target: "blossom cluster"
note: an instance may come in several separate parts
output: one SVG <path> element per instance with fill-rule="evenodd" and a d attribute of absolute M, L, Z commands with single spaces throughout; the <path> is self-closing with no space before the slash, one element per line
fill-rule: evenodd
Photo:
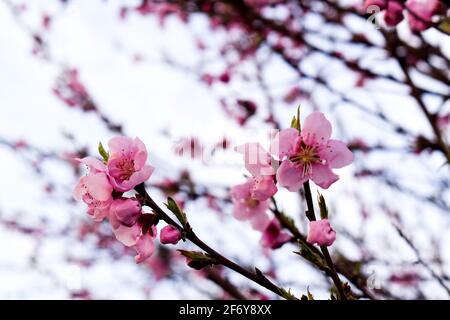
<path fill-rule="evenodd" d="M 80 178 L 74 190 L 74 198 L 83 201 L 88 207 L 87 213 L 92 216 L 93 220 L 99 222 L 108 219 L 116 238 L 126 246 L 135 248 L 137 252 L 135 259 L 137 263 L 143 262 L 152 255 L 154 248 L 154 239 L 158 236 L 153 214 L 144 214 L 141 202 L 135 197 L 126 197 L 125 193 L 130 191 L 138 185 L 148 180 L 153 172 L 154 168 L 146 164 L 148 155 L 145 145 L 137 138 L 133 139 L 126 137 L 115 137 L 108 142 L 109 154 L 101 146 L 100 150 L 103 157 L 103 161 L 93 157 L 88 157 L 78 160 L 89 168 L 88 174 Z M 180 238 L 180 232 L 172 226 L 166 226 L 161 230 L 160 239 L 161 243 L 177 243 Z"/>
<path fill-rule="evenodd" d="M 249 220 L 254 229 L 262 232 L 261 243 L 263 247 L 275 249 L 291 240 L 291 236 L 283 231 L 278 217 L 270 217 L 268 213 L 271 201 L 278 191 L 278 185 L 296 193 L 309 179 L 322 188 L 327 189 L 340 178 L 331 169 L 344 167 L 353 161 L 353 154 L 343 142 L 331 139 L 332 128 L 330 123 L 321 112 L 314 112 L 305 119 L 301 129 L 299 118 L 294 118 L 294 126 L 283 130 L 272 136 L 268 153 L 260 143 L 248 143 L 234 148 L 244 156 L 245 167 L 251 175 L 245 182 L 231 188 L 230 196 L 234 205 L 233 216 L 239 220 Z M 80 178 L 74 190 L 74 198 L 83 201 L 88 207 L 87 212 L 97 223 L 107 219 L 117 239 L 126 246 L 135 248 L 137 252 L 135 259 L 137 263 L 143 262 L 152 255 L 154 248 L 154 240 L 157 236 L 157 225 L 159 218 L 153 213 L 144 213 L 142 196 L 132 191 L 148 180 L 154 171 L 153 167 L 146 164 L 148 155 L 145 145 L 138 138 L 114 137 L 108 143 L 109 153 L 100 144 L 99 149 L 103 161 L 93 157 L 88 157 L 76 160 L 88 167 L 88 174 Z M 336 235 L 327 218 L 317 221 L 310 221 L 307 242 L 323 246 L 329 246 L 334 242 Z M 182 237 L 178 226 L 167 225 L 160 232 L 160 242 L 164 244 L 176 244 Z"/>
<path fill-rule="evenodd" d="M 387 26 L 395 26 L 401 22 L 404 18 L 404 12 L 406 9 L 408 23 L 412 31 L 419 32 L 426 30 L 432 26 L 432 17 L 442 12 L 443 8 L 439 0 L 409 0 L 405 2 L 398 0 L 365 0 L 364 7 L 367 9 L 372 6 L 378 7 L 380 10 L 384 11 L 384 20 Z"/>
<path fill-rule="evenodd" d="M 270 200 L 278 191 L 277 184 L 293 192 L 297 192 L 307 180 L 311 180 L 320 187 L 326 189 L 340 178 L 331 169 L 341 168 L 353 162 L 353 154 L 344 143 L 338 140 L 330 139 L 332 131 L 331 124 L 321 112 L 312 112 L 305 120 L 301 129 L 299 121 L 297 127 L 282 130 L 271 138 L 269 153 L 258 143 L 247 143 L 235 149 L 244 155 L 245 167 L 251 175 L 245 183 L 234 186 L 230 192 L 234 207 L 233 215 L 237 219 L 250 221 L 254 229 L 263 232 L 261 242 L 263 246 L 274 249 L 279 247 L 291 239 L 281 229 L 280 223 L 276 218 L 270 219 L 267 213 L 270 206 Z M 320 221 L 310 221 L 307 242 L 328 246 L 334 242 L 335 234 L 327 218 Z"/>

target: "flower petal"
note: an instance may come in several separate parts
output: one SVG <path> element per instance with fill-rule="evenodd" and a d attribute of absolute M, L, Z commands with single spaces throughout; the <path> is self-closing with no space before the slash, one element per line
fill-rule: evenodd
<path fill-rule="evenodd" d="M 251 187 L 253 183 L 253 182 L 250 178 L 248 181 L 242 184 L 236 185 L 231 188 L 230 193 L 232 199 L 237 201 L 246 199 L 251 196 L 250 195 Z"/>
<path fill-rule="evenodd" d="M 253 178 L 253 182 L 251 190 L 251 196 L 252 198 L 257 200 L 264 201 L 275 195 L 278 190 L 275 184 L 273 176 L 263 176 L 259 177 Z"/>
<path fill-rule="evenodd" d="M 129 183 L 131 188 L 130 189 L 134 188 L 135 186 L 148 180 L 152 174 L 155 168 L 151 166 L 147 165 L 140 170 L 132 174 L 132 175 L 129 180 Z"/>
<path fill-rule="evenodd" d="M 322 112 L 314 112 L 307 116 L 302 126 L 301 136 L 306 145 L 322 145 L 326 144 L 330 137 L 332 132 L 332 128 L 331 124 L 325 117 Z"/>
<path fill-rule="evenodd" d="M 279 131 L 271 140 L 270 149 L 270 153 L 276 155 L 280 159 L 284 158 L 283 157 L 291 155 L 294 150 L 296 145 L 299 138 L 299 133 L 297 129 L 293 128 L 289 128 Z"/>
<path fill-rule="evenodd" d="M 78 201 L 80 201 L 86 191 L 85 186 L 86 180 L 86 176 L 81 176 L 73 191 L 73 198 Z"/>
<path fill-rule="evenodd" d="M 318 164 L 313 164 L 312 169 L 311 178 L 315 184 L 319 186 L 324 189 L 327 189 L 328 187 L 339 179 L 339 176 L 333 173 L 331 169 L 326 165 Z"/>
<path fill-rule="evenodd" d="M 113 189 L 105 173 L 98 173 L 96 174 L 91 174 L 86 176 L 85 183 L 88 193 L 95 199 L 99 201 L 106 201 L 111 198 L 112 191 Z"/>
<path fill-rule="evenodd" d="M 141 233 L 141 227 L 137 224 L 135 224 L 135 225 L 131 227 L 127 227 L 123 225 L 119 225 L 119 227 L 115 229 L 113 229 L 113 233 L 115 234 L 117 240 L 119 241 L 126 246 L 130 247 L 136 244 L 136 242 Z"/>
<path fill-rule="evenodd" d="M 108 143 L 109 150 L 111 158 L 120 157 L 121 155 L 128 154 L 132 151 L 133 140 L 131 138 L 123 136 L 118 136 L 110 139 Z"/>
<path fill-rule="evenodd" d="M 137 254 L 135 258 L 136 263 L 140 263 L 146 260 L 153 254 L 155 246 L 153 241 L 154 237 L 147 233 L 148 234 L 142 235 L 140 236 L 137 241 L 135 247 Z M 156 237 L 156 230 L 154 230 L 154 234 Z"/>
<path fill-rule="evenodd" d="M 106 166 L 103 162 L 96 158 L 89 156 L 91 157 L 86 157 L 81 159 L 77 158 L 76 160 L 83 164 L 87 165 L 89 168 L 89 169 L 93 171 L 104 172 L 106 171 Z"/>
<path fill-rule="evenodd" d="M 244 220 L 250 217 L 252 213 L 249 209 L 250 208 L 243 203 L 241 202 L 236 202 L 234 203 L 233 212 L 233 217 L 237 219 L 238 220 Z"/>
<path fill-rule="evenodd" d="M 336 140 L 329 140 L 328 145 L 319 152 L 320 158 L 326 160 L 328 165 L 332 168 L 341 168 L 348 165 L 352 163 L 354 158 L 353 154 L 346 145 L 346 144 L 340 141 Z"/>
<path fill-rule="evenodd" d="M 277 172 L 277 181 L 284 187 L 285 187 L 290 191 L 295 192 L 299 190 L 304 182 L 308 180 L 308 176 L 304 175 L 302 167 L 294 164 L 288 160 L 284 160 L 281 164 Z"/>
<path fill-rule="evenodd" d="M 147 160 L 148 155 L 146 147 L 142 141 L 138 138 L 136 137 L 134 140 L 134 146 L 136 149 L 136 153 L 134 157 L 135 169 L 135 170 L 139 170 L 144 167 L 145 164 Z"/>
<path fill-rule="evenodd" d="M 270 220 L 269 216 L 265 213 L 261 214 L 255 215 L 250 218 L 250 221 L 253 228 L 254 229 L 258 231 L 264 231 L 267 227 L 270 222 Z"/>

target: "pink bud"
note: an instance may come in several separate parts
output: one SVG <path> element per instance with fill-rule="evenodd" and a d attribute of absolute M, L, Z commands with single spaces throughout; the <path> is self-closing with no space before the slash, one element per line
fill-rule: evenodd
<path fill-rule="evenodd" d="M 397 0 L 389 0 L 387 4 L 386 12 L 385 13 L 384 18 L 386 25 L 390 26 L 391 27 L 395 26 L 400 23 L 403 19 L 404 18 L 403 13 L 403 3 Z"/>
<path fill-rule="evenodd" d="M 117 219 L 124 225 L 129 227 L 135 224 L 137 220 L 141 213 L 141 205 L 137 200 L 133 199 L 117 199 L 112 202 L 111 208 L 111 213 L 114 214 Z"/>
<path fill-rule="evenodd" d="M 181 234 L 179 230 L 175 227 L 171 225 L 167 225 L 161 230 L 160 235 L 160 242 L 163 244 L 176 244 L 181 238 Z"/>
<path fill-rule="evenodd" d="M 322 220 L 309 222 L 309 230 L 307 238 L 307 242 L 313 244 L 317 244 L 320 246 L 328 246 L 332 245 L 336 238 L 336 232 L 332 228 L 327 218 Z"/>

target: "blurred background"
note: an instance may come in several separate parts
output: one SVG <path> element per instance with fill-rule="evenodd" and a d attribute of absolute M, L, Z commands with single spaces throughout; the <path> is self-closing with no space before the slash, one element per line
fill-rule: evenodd
<path fill-rule="evenodd" d="M 333 124 L 333 138 L 345 141 L 356 155 L 353 165 L 337 170 L 340 180 L 323 192 L 330 208 L 330 219 L 338 237 L 330 252 L 356 293 L 363 287 L 381 299 L 448 299 L 450 282 L 450 178 L 449 174 L 450 102 L 450 39 L 445 12 L 425 31 L 413 34 L 406 18 L 395 27 L 387 27 L 380 11 L 372 22 L 361 1 L 293 1 L 289 0 L 187 1 L 47 0 L 35 1 L 0 0 L 0 236 L 0 299 L 228 299 L 231 295 L 220 285 L 229 281 L 250 299 L 276 298 L 273 294 L 226 269 L 216 268 L 208 272 L 191 270 L 175 248 L 196 248 L 187 242 L 174 246 L 158 246 L 156 254 L 144 264 L 135 265 L 133 251 L 115 240 L 106 222 L 102 224 L 91 221 L 84 205 L 72 200 L 72 189 L 83 172 L 73 158 L 97 154 L 97 145 L 117 135 L 138 136 L 148 147 L 150 164 L 156 168 L 148 184 L 148 191 L 161 205 L 169 194 L 182 204 L 196 233 L 206 242 L 243 266 L 256 267 L 300 297 L 309 290 L 317 299 L 328 299 L 331 280 L 294 252 L 299 249 L 291 243 L 273 251 L 260 245 L 260 234 L 246 222 L 234 220 L 228 193 L 229 187 L 245 181 L 242 157 L 232 147 L 247 142 L 259 142 L 267 147 L 270 130 L 287 127 L 300 104 L 302 119 L 313 110 L 321 110 Z M 307 231 L 303 195 L 282 190 L 276 196 L 280 208 L 295 221 L 302 233 Z"/>

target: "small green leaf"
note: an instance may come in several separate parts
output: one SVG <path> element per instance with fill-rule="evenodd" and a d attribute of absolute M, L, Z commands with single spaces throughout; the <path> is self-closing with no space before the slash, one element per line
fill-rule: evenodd
<path fill-rule="evenodd" d="M 208 254 L 202 253 L 204 252 L 182 250 L 180 249 L 176 251 L 178 251 L 185 257 L 187 258 L 188 262 L 187 261 L 188 266 L 189 266 L 197 270 L 200 270 L 208 266 L 212 266 L 219 263 L 215 259 Z"/>
<path fill-rule="evenodd" d="M 300 116 L 300 104 L 297 109 L 297 115 L 293 117 L 293 119 L 291 121 L 291 127 L 296 129 L 300 132 L 301 131 Z"/>
<path fill-rule="evenodd" d="M 324 196 L 318 192 L 318 202 L 320 210 L 320 213 L 321 219 L 327 219 L 328 217 L 328 210 Z"/>
<path fill-rule="evenodd" d="M 98 149 L 99 154 L 102 156 L 104 162 L 107 163 L 109 158 L 109 154 L 104 148 L 101 142 L 99 142 Z"/>
<path fill-rule="evenodd" d="M 295 296 L 291 293 L 291 289 L 286 290 L 283 288 L 278 288 L 278 290 L 281 296 L 286 299 L 289 300 L 296 300 Z"/>
<path fill-rule="evenodd" d="M 187 226 L 187 219 L 186 215 L 182 209 L 181 209 L 173 198 L 169 197 L 168 197 L 166 206 L 177 218 L 184 228 Z"/>

